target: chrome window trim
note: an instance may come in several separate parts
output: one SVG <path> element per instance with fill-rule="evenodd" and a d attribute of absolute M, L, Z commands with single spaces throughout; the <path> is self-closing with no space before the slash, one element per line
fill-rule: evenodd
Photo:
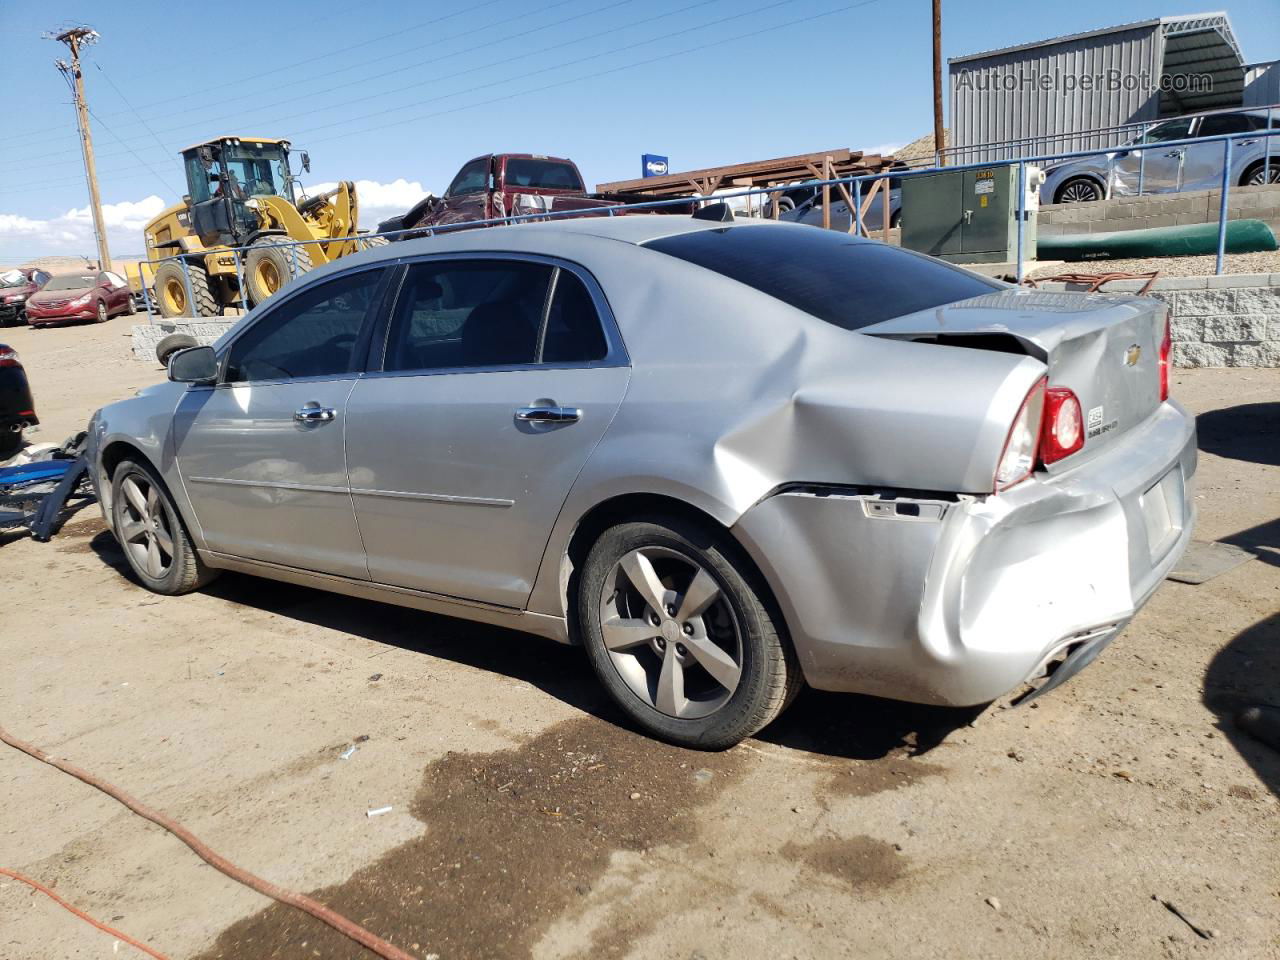
<path fill-rule="evenodd" d="M 468 250 L 423 254 L 402 258 L 396 262 L 403 268 L 399 279 L 391 281 L 397 286 L 384 319 L 383 340 L 379 354 L 366 372 L 368 378 L 432 376 L 465 373 L 490 373 L 523 371 L 630 367 L 630 359 L 616 319 L 600 284 L 586 267 L 573 261 L 551 255 L 499 250 Z M 606 357 L 596 361 L 515 364 L 398 370 L 385 370 L 385 363 L 392 325 L 408 270 L 417 264 L 450 261 L 500 260 L 537 263 L 573 273 L 586 287 L 601 324 L 607 346 Z M 553 286 L 548 292 L 544 313 L 554 291 Z M 553 282 L 558 279 L 553 273 Z"/>

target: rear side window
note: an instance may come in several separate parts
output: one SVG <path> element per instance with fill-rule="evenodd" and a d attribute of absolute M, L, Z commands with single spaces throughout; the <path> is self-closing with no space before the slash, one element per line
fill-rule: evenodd
<path fill-rule="evenodd" d="M 566 162 L 531 158 L 507 158 L 505 168 L 505 183 L 510 188 L 523 187 L 539 189 L 552 189 L 583 190 L 583 185 L 575 167 Z"/>
<path fill-rule="evenodd" d="M 1244 114 L 1227 114 L 1223 115 L 1213 115 L 1202 118 L 1198 132 L 1198 136 L 1212 136 L 1246 132 L 1261 128 L 1262 124 L 1258 123 L 1254 117 Z"/>
<path fill-rule="evenodd" d="M 539 330 L 553 267 L 544 264 L 507 260 L 447 260 L 411 265 L 398 298 L 383 369 L 390 371 L 424 370 L 533 364 L 536 355 Z"/>
<path fill-rule="evenodd" d="M 270 310 L 233 343 L 227 363 L 226 381 L 236 382 L 336 375 L 354 372 L 359 365 L 356 348 L 362 328 L 374 305 L 383 269 L 375 269 L 347 275 L 317 285 Z"/>
<path fill-rule="evenodd" d="M 541 360 L 545 363 L 575 363 L 602 360 L 607 354 L 607 345 L 599 315 L 584 282 L 571 271 L 561 269 L 557 275 L 555 288 L 547 318 Z"/>
<path fill-rule="evenodd" d="M 921 310 L 978 296 L 1002 288 L 998 283 L 916 253 L 832 231 L 809 227 L 761 226 L 749 225 L 679 234 L 648 242 L 645 246 L 731 278 L 813 316 L 850 331 Z"/>

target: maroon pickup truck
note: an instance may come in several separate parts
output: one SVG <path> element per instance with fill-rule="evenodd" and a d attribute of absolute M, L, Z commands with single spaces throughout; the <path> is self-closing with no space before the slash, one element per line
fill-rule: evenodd
<path fill-rule="evenodd" d="M 441 226 L 513 216 L 614 206 L 618 202 L 589 196 L 577 167 L 571 160 L 531 154 L 492 154 L 476 158 L 464 164 L 442 197 L 428 197 L 401 216 L 384 221 L 378 225 L 378 233 L 420 228 L 424 230 Z M 403 234 L 395 239 L 407 239 L 421 234 Z"/>

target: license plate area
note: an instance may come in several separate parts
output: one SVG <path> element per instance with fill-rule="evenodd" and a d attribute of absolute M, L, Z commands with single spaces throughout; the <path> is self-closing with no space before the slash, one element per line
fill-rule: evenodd
<path fill-rule="evenodd" d="M 1175 466 L 1140 497 L 1140 505 L 1145 524 L 1151 560 L 1156 561 L 1163 557 L 1178 539 L 1183 529 L 1184 499 L 1184 483 L 1180 467 Z"/>

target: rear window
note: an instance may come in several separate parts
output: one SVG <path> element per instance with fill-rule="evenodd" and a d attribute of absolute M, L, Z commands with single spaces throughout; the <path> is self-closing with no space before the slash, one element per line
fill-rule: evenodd
<path fill-rule="evenodd" d="M 505 181 L 508 188 L 524 187 L 539 189 L 551 189 L 584 190 L 575 166 L 565 162 L 528 158 L 508 158 L 505 167 Z"/>
<path fill-rule="evenodd" d="M 648 242 L 645 246 L 729 277 L 829 323 L 847 330 L 855 330 L 914 312 L 974 297 L 1002 288 L 998 283 L 922 255 L 816 227 L 743 226 L 680 234 Z"/>

